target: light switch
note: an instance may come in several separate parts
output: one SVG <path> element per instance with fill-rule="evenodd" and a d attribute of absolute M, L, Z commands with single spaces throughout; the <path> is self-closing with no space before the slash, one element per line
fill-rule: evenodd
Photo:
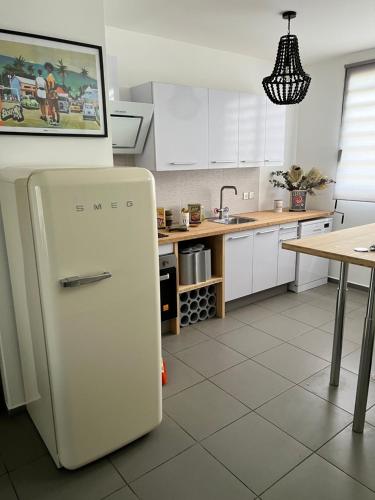
<path fill-rule="evenodd" d="M 248 200 L 249 198 L 249 193 L 247 192 L 243 192 L 243 200 Z"/>
<path fill-rule="evenodd" d="M 249 192 L 248 195 L 249 195 L 248 199 L 254 199 L 255 193 L 253 192 Z"/>

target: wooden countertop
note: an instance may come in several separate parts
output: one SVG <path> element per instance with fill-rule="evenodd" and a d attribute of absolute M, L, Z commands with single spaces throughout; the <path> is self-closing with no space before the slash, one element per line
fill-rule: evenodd
<path fill-rule="evenodd" d="M 375 224 L 369 224 L 321 235 L 308 237 L 298 240 L 293 240 L 283 243 L 283 248 L 294 251 L 327 258 L 361 266 L 375 268 L 375 252 L 362 253 L 352 250 L 357 247 L 368 247 L 375 243 Z"/>
<path fill-rule="evenodd" d="M 159 245 L 194 239 L 203 237 L 220 235 L 235 232 L 255 229 L 268 226 L 277 225 L 306 220 L 330 216 L 332 214 L 330 211 L 308 210 L 305 212 L 293 212 L 285 211 L 281 213 L 276 213 L 271 210 L 267 211 L 263 211 L 242 213 L 237 215 L 254 218 L 257 221 L 236 225 L 223 225 L 205 220 L 197 227 L 192 227 L 186 232 L 173 232 L 169 233 L 165 230 L 158 230 L 169 237 L 159 239 Z"/>

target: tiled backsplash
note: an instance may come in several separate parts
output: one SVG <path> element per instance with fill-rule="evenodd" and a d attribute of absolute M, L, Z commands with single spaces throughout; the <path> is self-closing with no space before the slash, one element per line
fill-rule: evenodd
<path fill-rule="evenodd" d="M 233 185 L 237 187 L 238 195 L 229 190 L 224 193 L 224 206 L 229 206 L 231 213 L 237 213 L 258 210 L 259 182 L 259 168 L 239 168 L 237 169 L 228 169 L 168 172 L 153 172 L 155 179 L 157 202 L 158 206 L 170 209 L 177 213 L 179 209 L 190 203 L 202 203 L 205 208 L 206 216 L 211 215 L 211 209 L 219 206 L 220 188 L 224 185 Z M 133 158 L 127 156 L 114 155 L 114 166 L 133 166 Z M 254 192 L 254 200 L 242 200 L 242 192 Z"/>

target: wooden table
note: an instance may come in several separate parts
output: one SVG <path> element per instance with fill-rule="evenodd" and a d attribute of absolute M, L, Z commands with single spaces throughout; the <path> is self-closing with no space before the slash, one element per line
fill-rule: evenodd
<path fill-rule="evenodd" d="M 339 284 L 337 292 L 335 324 L 330 381 L 331 386 L 339 386 L 339 381 L 342 350 L 344 320 L 348 270 L 349 264 L 353 264 L 371 268 L 371 273 L 366 314 L 364 324 L 360 363 L 357 386 L 353 426 L 353 432 L 362 433 L 364 427 L 370 378 L 375 329 L 375 252 L 361 253 L 353 250 L 358 247 L 364 247 L 368 248 L 375 243 L 375 223 L 325 234 L 296 240 L 287 241 L 281 246 L 285 249 L 339 261 L 341 262 Z"/>

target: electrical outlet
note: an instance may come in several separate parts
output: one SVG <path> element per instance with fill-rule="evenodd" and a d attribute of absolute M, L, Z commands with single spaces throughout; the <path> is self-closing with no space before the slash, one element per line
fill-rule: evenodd
<path fill-rule="evenodd" d="M 255 193 L 253 192 L 249 192 L 248 195 L 249 195 L 249 199 L 254 199 Z"/>
<path fill-rule="evenodd" d="M 243 192 L 243 200 L 248 200 L 249 198 L 249 193 L 247 192 Z"/>

